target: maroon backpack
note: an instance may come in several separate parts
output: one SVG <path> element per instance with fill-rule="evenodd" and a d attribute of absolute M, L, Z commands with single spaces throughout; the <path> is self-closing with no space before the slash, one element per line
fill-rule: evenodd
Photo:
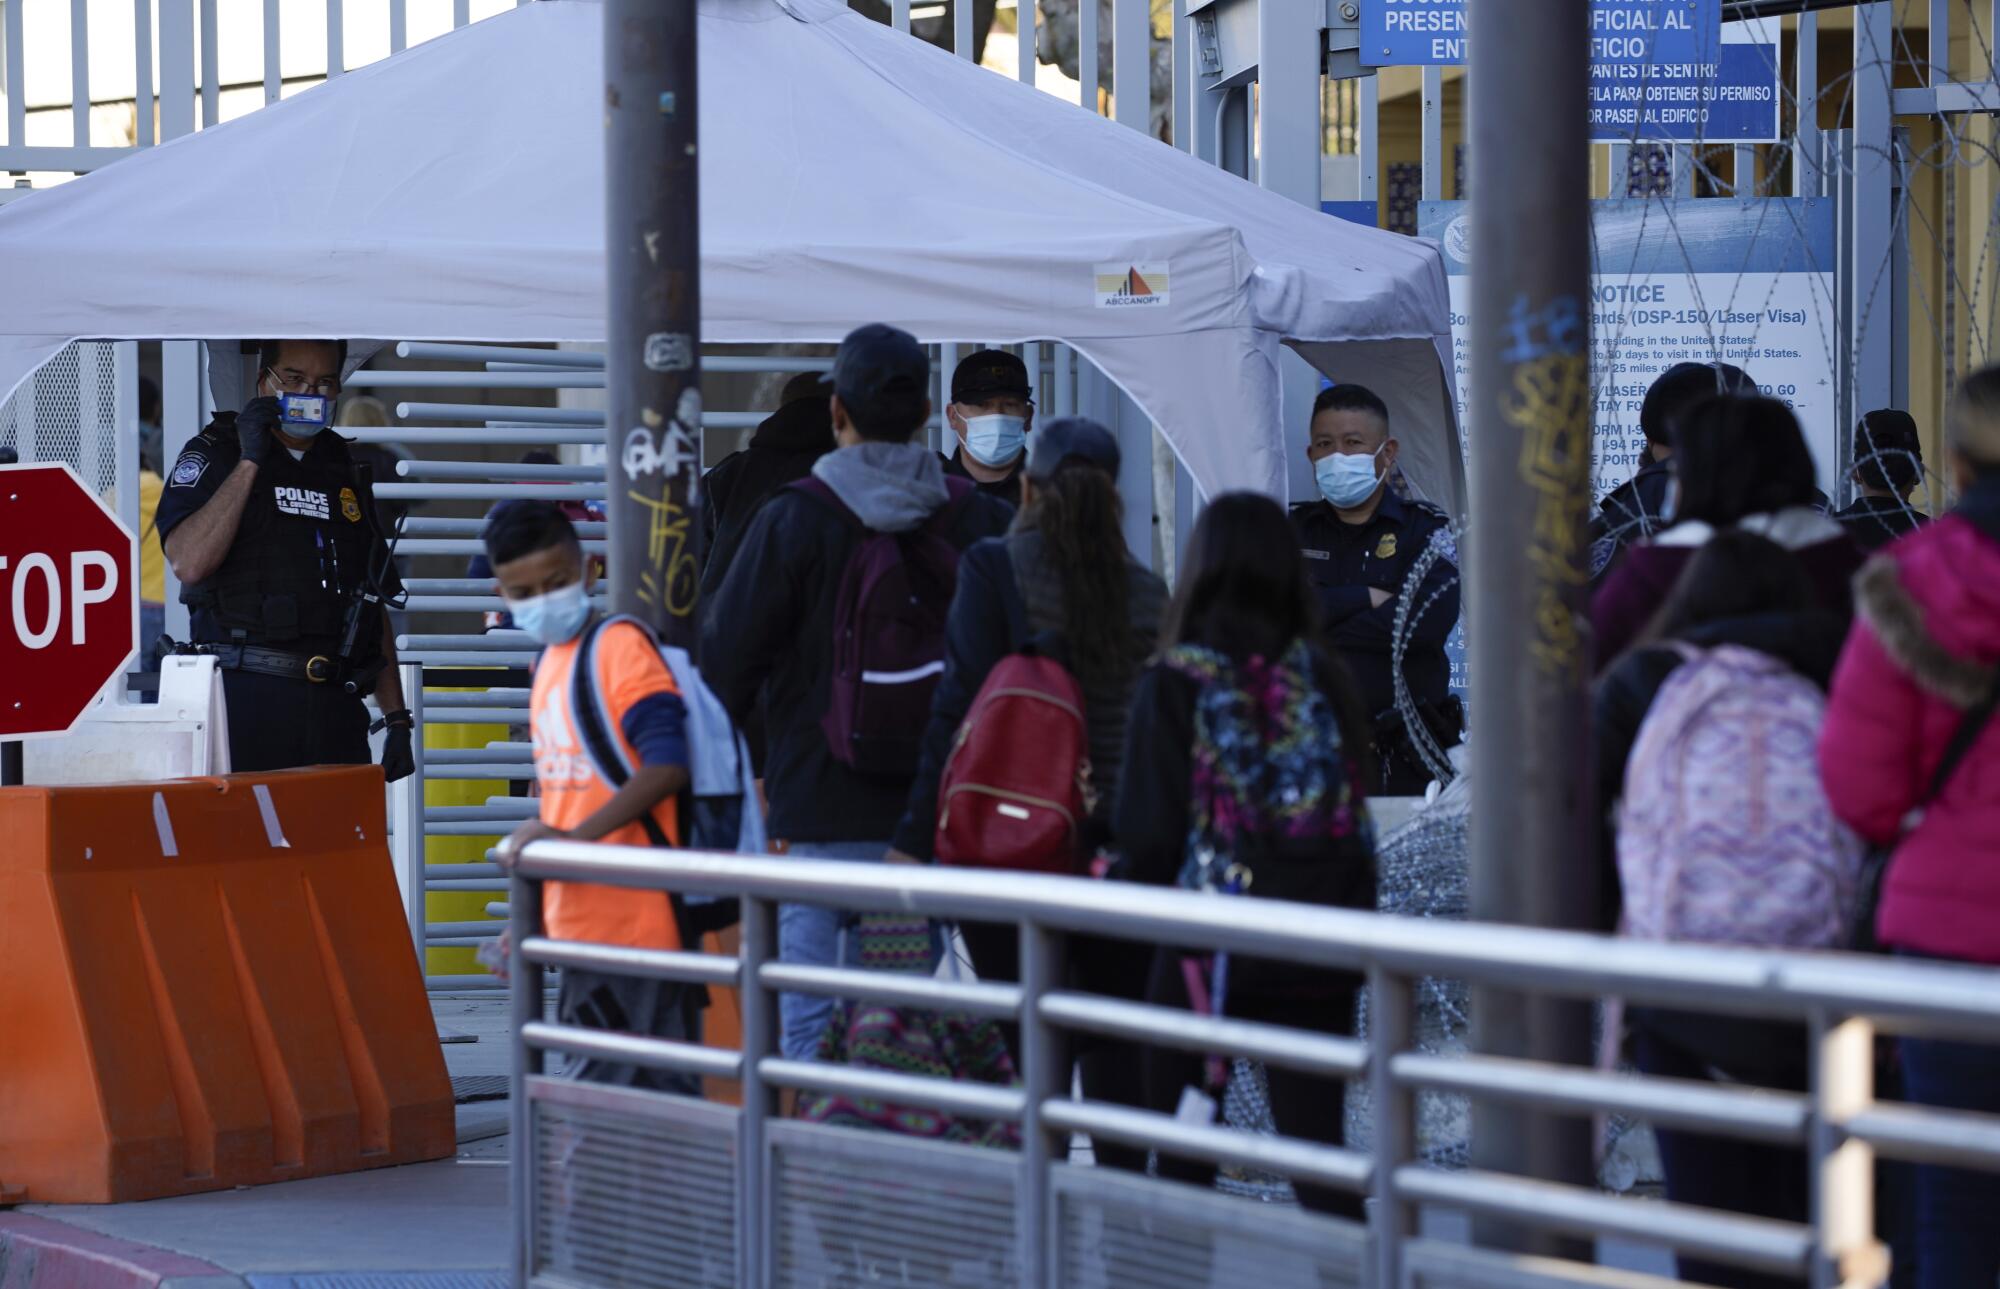
<path fill-rule="evenodd" d="M 861 533 L 842 573 L 834 608 L 830 697 L 821 727 L 835 759 L 863 776 L 906 779 L 914 775 L 935 689 L 945 668 L 946 621 L 956 586 L 960 550 L 945 536 L 974 489 L 968 481 L 946 478 L 950 498 L 919 527 L 899 534 L 869 530 L 824 482 L 815 477 L 790 485 L 829 504 Z"/>
<path fill-rule="evenodd" d="M 1076 874 L 1085 860 L 1080 829 L 1095 804 L 1083 694 L 1078 680 L 1058 660 L 1031 649 L 1005 657 L 990 673 L 961 726 L 941 776 L 935 854 L 940 864 L 1062 874 Z"/>

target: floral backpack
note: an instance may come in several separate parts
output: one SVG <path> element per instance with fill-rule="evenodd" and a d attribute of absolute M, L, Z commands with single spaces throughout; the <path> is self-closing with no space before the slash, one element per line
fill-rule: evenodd
<path fill-rule="evenodd" d="M 1189 832 L 1179 886 L 1227 895 L 1253 895 L 1338 907 L 1374 909 L 1376 875 L 1373 830 L 1365 805 L 1358 761 L 1345 748 L 1334 708 L 1316 678 L 1312 651 L 1299 640 L 1275 662 L 1257 656 L 1239 664 L 1211 648 L 1184 644 L 1167 651 L 1161 663 L 1196 682 Z M 1183 967 L 1195 1011 L 1222 1015 L 1232 978 L 1229 954 L 1219 953 L 1210 958 L 1184 958 Z M 1284 984 L 1283 966 L 1251 959 L 1235 973 L 1235 987 L 1247 989 Z M 1218 1062 L 1211 1061 L 1210 1084 L 1218 1089 L 1225 1081 Z"/>
<path fill-rule="evenodd" d="M 816 1056 L 824 1064 L 1008 1087 L 1018 1081 L 1004 1035 L 996 1023 L 956 1014 L 845 999 L 837 1004 Z M 935 1109 L 887 1103 L 872 1098 L 818 1092 L 801 1098 L 799 1117 L 809 1122 L 882 1131 L 963 1144 L 1019 1149 L 1018 1125 L 964 1119 Z M 926 919 L 891 915 L 864 915 L 849 933 L 858 936 L 860 965 L 871 969 L 927 973 L 932 928 Z"/>

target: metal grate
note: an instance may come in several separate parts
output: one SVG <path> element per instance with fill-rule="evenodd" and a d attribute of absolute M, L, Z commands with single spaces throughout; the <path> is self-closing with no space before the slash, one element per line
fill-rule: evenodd
<path fill-rule="evenodd" d="M 739 1227 L 735 1199 L 739 1133 L 737 1111 L 669 1095 L 537 1079 L 530 1084 L 533 1147 L 536 1166 L 531 1259 L 536 1283 L 557 1282 L 567 1286 L 629 1286 L 635 1289 L 736 1289 Z"/>
<path fill-rule="evenodd" d="M 95 495 L 107 495 L 116 487 L 118 400 L 114 344 L 82 341 L 64 348 L 0 406 L 0 447 L 14 450 L 22 462 L 65 462 L 75 469 L 85 487 Z"/>
<path fill-rule="evenodd" d="M 1209 1289 L 1215 1285 L 1255 1285 L 1259 1289 L 1359 1289 L 1367 1280 L 1369 1237 L 1361 1226 L 1096 1168 L 1067 1166 L 1054 1170 L 1057 1254 L 1054 1289 Z"/>
<path fill-rule="evenodd" d="M 460 1104 L 483 1101 L 507 1099 L 510 1095 L 510 1078 L 505 1075 L 473 1075 L 452 1077 L 451 1081 L 455 1103 Z"/>
<path fill-rule="evenodd" d="M 776 1122 L 769 1129 L 772 1151 L 775 1255 L 772 1282 L 778 1289 L 832 1289 L 853 1285 L 1009 1288 L 1020 1283 L 1015 1216 L 1020 1161 L 1012 1152 L 918 1141 L 897 1135 Z"/>

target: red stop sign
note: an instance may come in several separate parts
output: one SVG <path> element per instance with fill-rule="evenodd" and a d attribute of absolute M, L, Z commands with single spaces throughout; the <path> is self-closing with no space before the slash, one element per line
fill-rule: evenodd
<path fill-rule="evenodd" d="M 136 648 L 137 547 L 134 535 L 88 491 L 67 464 L 0 465 L 0 738 L 66 732 L 109 680 L 119 673 Z"/>

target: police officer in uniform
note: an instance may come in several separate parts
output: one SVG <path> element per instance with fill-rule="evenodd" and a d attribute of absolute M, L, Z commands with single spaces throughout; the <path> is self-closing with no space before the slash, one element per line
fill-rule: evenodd
<path fill-rule="evenodd" d="M 1394 698 L 1393 657 L 1397 604 L 1416 562 L 1448 517 L 1428 502 L 1401 498 L 1389 487 L 1398 449 L 1383 400 L 1360 385 L 1337 385 L 1323 391 L 1315 401 L 1308 447 L 1321 500 L 1292 506 L 1291 517 L 1319 601 L 1327 643 L 1345 662 L 1369 711 L 1374 729 L 1375 792 L 1382 795 L 1420 795 L 1431 779 Z M 1456 745 L 1462 733 L 1462 706 L 1449 692 L 1450 670 L 1444 646 L 1460 614 L 1458 573 L 1449 559 L 1439 558 L 1428 568 L 1414 594 L 1402 668 L 1418 715 L 1442 748 Z"/>
<path fill-rule="evenodd" d="M 309 427 L 281 428 L 280 394 L 311 394 L 337 400 L 345 359 L 344 341 L 263 341 L 255 396 L 239 414 L 222 413 L 183 450 L 169 474 L 155 518 L 163 549 L 182 584 L 181 600 L 190 607 L 193 649 L 218 657 L 228 704 L 231 762 L 237 772 L 368 762 L 370 728 L 363 696 L 376 697 L 388 730 L 381 766 L 390 782 L 412 773 L 411 715 L 405 706 L 388 618 L 380 603 L 400 593 L 400 582 L 376 522 L 372 491 L 340 436 Z"/>
<path fill-rule="evenodd" d="M 953 373 L 949 402 L 944 410 L 946 425 L 957 441 L 956 449 L 946 455 L 944 473 L 971 481 L 983 493 L 1018 507 L 1021 497 L 1019 480 L 1027 459 L 1027 437 L 1033 428 L 1034 407 L 1032 382 L 1022 358 L 1002 350 L 978 350 L 959 361 Z"/>

